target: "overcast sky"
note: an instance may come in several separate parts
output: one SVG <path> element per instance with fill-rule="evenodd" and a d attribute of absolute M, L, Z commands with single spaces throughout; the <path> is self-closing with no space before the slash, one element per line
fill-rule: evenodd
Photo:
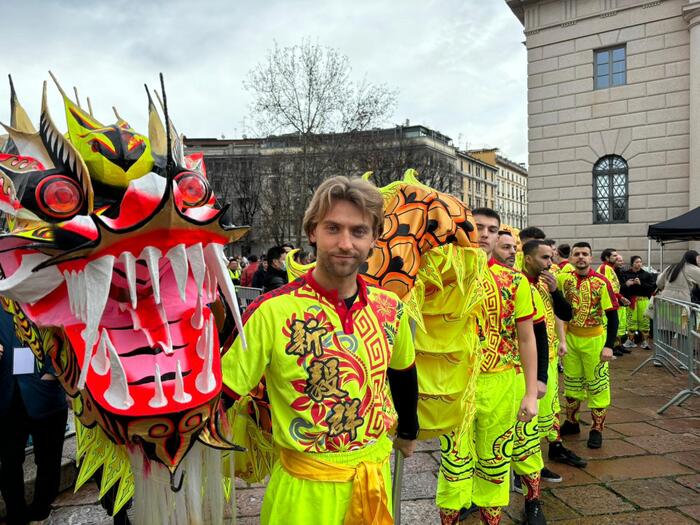
<path fill-rule="evenodd" d="M 96 117 L 104 123 L 114 122 L 111 105 L 136 129 L 146 133 L 147 109 L 143 83 L 156 88 L 160 71 L 165 74 L 170 112 L 177 130 L 191 137 L 239 137 L 245 132 L 251 98 L 242 85 L 248 71 L 264 57 L 275 39 L 283 46 L 297 44 L 305 37 L 336 48 L 349 57 L 354 76 L 399 89 L 397 108 L 389 125 L 410 120 L 449 135 L 460 148 L 499 147 L 502 154 L 518 162 L 527 162 L 526 81 L 526 56 L 521 25 L 502 0 L 372 0 L 336 1 L 286 0 L 250 1 L 232 0 L 206 1 L 90 2 L 74 0 L 3 2 L 2 40 L 5 45 L 0 60 L 4 72 L 12 74 L 21 102 L 37 123 L 42 83 L 51 68 L 66 90 L 76 85 L 82 100 L 89 94 Z M 50 108 L 58 126 L 66 128 L 56 88 L 50 84 Z M 0 83 L 0 121 L 9 122 L 9 85 Z"/>

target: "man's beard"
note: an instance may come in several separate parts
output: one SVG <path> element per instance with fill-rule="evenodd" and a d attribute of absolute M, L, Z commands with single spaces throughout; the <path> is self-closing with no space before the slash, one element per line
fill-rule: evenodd
<path fill-rule="evenodd" d="M 338 253 L 332 254 L 317 254 L 317 265 L 321 266 L 326 273 L 331 276 L 337 278 L 346 278 L 357 273 L 362 263 L 367 260 L 369 253 L 362 257 L 362 254 L 348 254 Z M 333 256 L 353 257 L 345 264 L 341 264 L 337 262 L 334 262 Z"/>

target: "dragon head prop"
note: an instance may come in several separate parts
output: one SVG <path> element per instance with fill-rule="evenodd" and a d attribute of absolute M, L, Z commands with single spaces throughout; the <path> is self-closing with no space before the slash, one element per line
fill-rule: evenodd
<path fill-rule="evenodd" d="M 241 329 L 234 289 L 228 276 L 223 247 L 245 235 L 247 227 L 234 227 L 210 190 L 202 155 L 185 155 L 181 140 L 169 118 L 165 96 L 160 100 L 165 126 L 149 93 L 148 137 L 138 133 L 116 113 L 117 123 L 105 126 L 71 99 L 58 86 L 64 101 L 68 132 L 61 134 L 49 114 L 44 83 L 39 130 L 35 131 L 11 84 L 11 124 L 4 127 L 10 135 L 0 156 L 0 208 L 6 217 L 6 232 L 0 238 L 0 294 L 15 301 L 33 324 L 51 335 L 35 345 L 49 352 L 66 392 L 81 401 L 76 412 L 85 426 L 98 425 L 114 443 L 140 444 L 146 456 L 174 470 L 196 438 L 209 444 L 226 446 L 216 431 L 215 414 L 221 388 L 220 351 L 212 304 L 217 302 L 220 289 Z"/>

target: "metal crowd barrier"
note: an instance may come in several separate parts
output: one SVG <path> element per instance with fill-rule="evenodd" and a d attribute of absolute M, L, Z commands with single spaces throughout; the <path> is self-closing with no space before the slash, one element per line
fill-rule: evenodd
<path fill-rule="evenodd" d="M 656 412 L 660 414 L 672 406 L 680 405 L 693 395 L 700 395 L 700 313 L 700 306 L 692 303 L 656 297 L 654 301 L 653 334 L 653 355 L 640 364 L 631 374 L 634 374 L 648 364 L 652 363 L 665 369 L 673 376 L 687 374 L 687 387 L 679 392 L 667 403 Z"/>
<path fill-rule="evenodd" d="M 248 287 L 236 286 L 236 293 L 239 303 L 240 307 L 244 310 L 262 293 L 262 289 L 258 288 Z"/>

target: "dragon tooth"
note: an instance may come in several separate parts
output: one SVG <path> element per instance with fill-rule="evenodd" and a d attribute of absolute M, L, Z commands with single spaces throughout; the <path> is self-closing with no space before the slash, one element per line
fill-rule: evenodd
<path fill-rule="evenodd" d="M 106 374 L 109 369 L 110 364 L 107 347 L 108 341 L 110 345 L 112 344 L 106 329 L 102 329 L 102 335 L 98 344 L 97 350 L 92 360 L 92 365 L 93 369 L 97 374 L 102 375 Z"/>
<path fill-rule="evenodd" d="M 156 362 L 155 367 L 155 391 L 154 396 L 150 399 L 148 403 L 150 407 L 155 408 L 159 408 L 164 406 L 168 403 L 164 393 L 160 371 L 159 365 Z"/>
<path fill-rule="evenodd" d="M 166 341 L 158 341 L 158 343 L 161 347 L 166 355 L 171 355 L 174 353 L 171 334 L 165 311 L 164 305 L 162 303 L 158 305 L 158 311 L 164 327 L 167 339 Z"/>
<path fill-rule="evenodd" d="M 184 244 L 178 244 L 170 249 L 166 254 L 171 266 L 178 288 L 179 293 L 182 301 L 186 301 L 186 289 L 188 273 L 189 268 L 187 254 Z"/>
<path fill-rule="evenodd" d="M 197 300 L 194 313 L 191 318 L 191 324 L 193 328 L 198 329 L 202 329 L 203 319 L 203 312 L 202 293 L 200 289 L 197 296 Z"/>
<path fill-rule="evenodd" d="M 77 312 L 76 303 L 77 295 L 77 291 L 75 287 L 73 273 L 68 270 L 64 270 L 63 274 L 66 284 L 67 291 L 69 300 L 69 305 L 71 313 L 77 317 L 76 310 Z"/>
<path fill-rule="evenodd" d="M 204 282 L 206 267 L 202 245 L 201 243 L 197 243 L 197 244 L 187 247 L 186 250 L 188 261 L 197 287 L 201 290 Z"/>
<path fill-rule="evenodd" d="M 162 255 L 161 251 L 157 248 L 148 246 L 142 250 L 142 252 L 139 258 L 145 260 L 149 271 L 154 298 L 156 304 L 160 304 L 160 287 L 159 264 L 160 259 Z"/>
<path fill-rule="evenodd" d="M 81 334 L 85 344 L 85 351 L 80 376 L 78 382 L 78 389 L 84 389 L 94 344 L 97 339 L 99 325 L 107 302 L 112 279 L 112 273 L 115 257 L 110 255 L 106 255 L 92 261 L 87 264 L 81 276 L 81 282 L 90 293 L 86 293 L 85 316 L 86 327 Z"/>
<path fill-rule="evenodd" d="M 38 270 L 34 269 L 39 265 L 48 260 L 50 256 L 37 253 L 23 255 L 18 269 L 10 276 L 0 280 L 0 294 L 21 303 L 28 303 L 33 304 L 53 291 L 64 282 L 64 277 L 55 265 Z"/>
<path fill-rule="evenodd" d="M 225 298 L 233 315 L 234 319 L 243 348 L 246 349 L 247 347 L 238 301 L 233 283 L 229 277 L 225 262 L 224 248 L 221 244 L 211 243 L 205 247 L 205 257 L 207 262 L 207 266 L 213 271 L 220 285 Z"/>
<path fill-rule="evenodd" d="M 173 397 L 174 400 L 179 403 L 189 403 L 193 397 L 184 390 L 184 382 L 182 373 L 181 364 L 179 360 L 177 360 L 176 367 L 176 372 L 175 393 Z"/>
<path fill-rule="evenodd" d="M 108 338 L 105 341 L 109 356 L 110 366 L 110 384 L 104 395 L 105 400 L 112 406 L 118 409 L 125 410 L 131 407 L 134 403 L 134 399 L 130 396 L 125 372 L 116 350 Z"/>
<path fill-rule="evenodd" d="M 136 277 L 135 258 L 133 254 L 129 252 L 123 252 L 120 256 L 120 260 L 124 265 L 131 303 L 132 308 L 135 309 L 137 305 Z"/>
<path fill-rule="evenodd" d="M 214 340 L 213 333 L 213 323 L 208 321 L 205 330 L 207 331 L 206 342 L 206 350 L 202 369 L 195 381 L 195 385 L 198 391 L 203 394 L 206 394 L 212 391 L 216 386 L 216 380 L 212 370 L 213 364 L 213 344 Z"/>
<path fill-rule="evenodd" d="M 88 291 L 85 273 L 78 271 L 76 275 L 77 299 L 77 317 L 84 322 L 87 320 L 87 313 Z M 111 275 L 110 280 L 111 282 Z"/>

